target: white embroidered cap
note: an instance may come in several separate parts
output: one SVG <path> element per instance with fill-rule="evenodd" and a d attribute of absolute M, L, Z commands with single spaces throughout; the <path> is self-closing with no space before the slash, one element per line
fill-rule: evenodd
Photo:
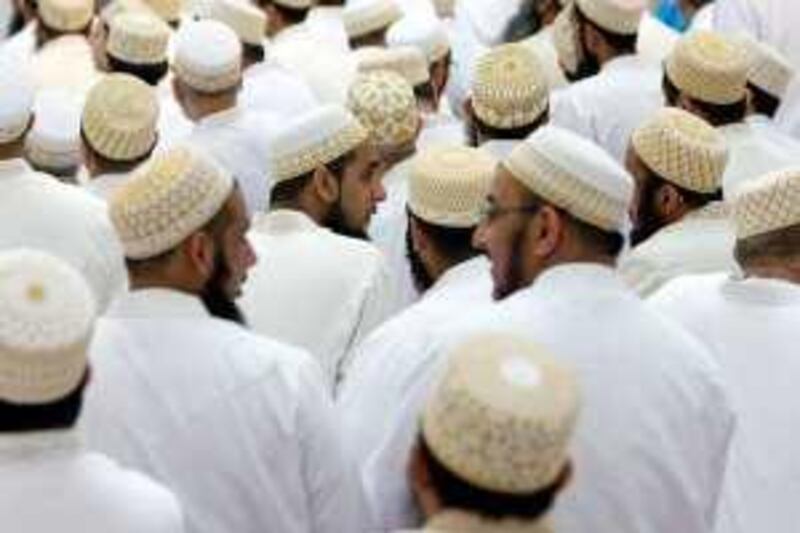
<path fill-rule="evenodd" d="M 110 27 L 114 19 L 119 15 L 126 13 L 144 13 L 158 16 L 149 6 L 145 0 L 113 0 L 105 5 L 99 12 L 99 18 L 106 26 Z"/>
<path fill-rule="evenodd" d="M 604 150 L 592 142 L 570 131 L 554 126 L 546 126 L 538 130 L 517 146 L 503 163 L 506 168 L 517 180 L 543 199 L 563 209 L 582 221 L 606 231 L 625 232 L 629 228 L 628 209 L 632 202 L 634 186 L 632 177 Z"/>
<path fill-rule="evenodd" d="M 434 63 L 444 58 L 450 51 L 450 42 L 443 22 L 433 16 L 407 16 L 390 26 L 386 36 L 387 46 L 391 48 L 403 46 L 413 46 L 421 50 L 429 63 Z"/>
<path fill-rule="evenodd" d="M 241 81 L 242 45 L 237 34 L 224 23 L 213 20 L 203 20 L 185 24 L 176 35 L 173 68 L 178 78 L 191 88 L 204 93 L 218 93 L 235 87 Z"/>
<path fill-rule="evenodd" d="M 169 23 L 173 23 L 180 20 L 183 9 L 183 0 L 145 0 L 150 8 L 160 17 L 165 21 Z"/>
<path fill-rule="evenodd" d="M 647 9 L 646 3 L 642 0 L 576 0 L 576 5 L 580 12 L 597 25 L 610 32 L 622 35 L 632 35 L 637 33 L 643 15 Z"/>
<path fill-rule="evenodd" d="M 355 1 L 351 0 L 345 6 L 342 15 L 345 30 L 349 38 L 357 38 L 387 28 L 402 17 L 402 11 L 394 0 L 361 0 Z"/>
<path fill-rule="evenodd" d="M 545 72 L 534 52 L 522 44 L 512 43 L 499 46 L 491 50 L 478 59 L 472 86 L 472 106 L 477 117 L 486 124 L 495 128 L 508 129 L 529 125 L 536 121 L 548 107 L 549 97 L 549 87 Z"/>
<path fill-rule="evenodd" d="M 62 32 L 74 32 L 81 31 L 88 27 L 94 15 L 94 0 L 38 0 L 38 15 L 42 22 L 50 29 Z"/>
<path fill-rule="evenodd" d="M 720 105 L 732 104 L 745 99 L 748 67 L 748 59 L 744 46 L 737 46 L 736 41 L 719 33 L 707 31 L 697 31 L 688 34 L 679 40 L 666 60 L 666 75 L 675 87 L 690 97 L 703 102 Z"/>
<path fill-rule="evenodd" d="M 427 222 L 439 226 L 459 228 L 469 228 L 477 225 L 480 221 L 497 162 L 487 152 L 475 148 L 459 146 L 439 146 L 419 153 L 414 157 L 409 182 L 408 206 L 412 213 Z"/>
<path fill-rule="evenodd" d="M 244 44 L 253 45 L 264 45 L 267 23 L 267 18 L 264 12 L 246 0 L 216 0 L 211 6 L 211 17 L 226 24 L 234 30 Z"/>
<path fill-rule="evenodd" d="M 157 125 L 159 113 L 158 100 L 154 89 L 136 77 L 126 74 L 117 73 L 108 75 L 95 85 L 87 95 L 81 120 L 81 126 L 86 141 L 98 154 L 112 161 L 133 161 L 144 156 L 152 150 L 157 140 Z"/>
<path fill-rule="evenodd" d="M 35 121 L 25 140 L 25 156 L 37 168 L 51 171 L 73 169 L 79 167 L 82 161 L 80 131 L 81 99 L 70 91 L 55 89 L 46 89 L 37 94 L 35 106 Z"/>
<path fill-rule="evenodd" d="M 734 191 L 732 197 L 732 212 L 737 238 L 742 239 L 775 231 L 800 224 L 800 168 L 789 168 L 772 172 L 756 179 L 747 181 Z"/>
<path fill-rule="evenodd" d="M 209 157 L 187 146 L 181 146 L 158 154 L 137 170 L 132 176 L 112 198 L 109 208 L 111 220 L 122 243 L 126 258 L 140 260 L 156 256 L 171 250 L 213 218 L 220 210 L 233 191 L 235 182 L 231 175 Z"/>
<path fill-rule="evenodd" d="M 368 132 L 363 126 L 349 111 L 338 105 L 325 105 L 317 108 L 293 120 L 278 132 L 271 142 L 273 170 L 271 174 L 275 184 L 299 177 L 319 167 L 330 163 L 355 149 L 368 139 Z"/>
<path fill-rule="evenodd" d="M 750 83 L 770 95 L 778 99 L 783 99 L 790 84 L 795 74 L 795 69 L 787 58 L 775 48 L 766 43 L 758 41 L 747 36 L 744 41 L 749 51 L 750 65 L 747 77 Z"/>
<path fill-rule="evenodd" d="M 417 48 L 408 46 L 389 49 L 378 47 L 367 47 L 357 50 L 358 64 L 357 68 L 359 72 L 369 72 L 381 70 L 389 70 L 401 74 L 413 87 L 430 82 L 430 72 L 427 61 L 422 51 Z"/>
<path fill-rule="evenodd" d="M 0 97 L 0 144 L 10 143 L 19 139 L 28 128 L 31 120 L 34 103 L 35 85 L 28 70 L 24 66 L 16 65 L 5 59 L 0 59 Z"/>
<path fill-rule="evenodd" d="M 728 150 L 724 136 L 706 122 L 690 113 L 676 108 L 663 108 L 633 132 L 632 145 L 637 155 L 648 168 L 662 178 L 685 189 L 701 193 L 714 193 L 722 187 L 722 179 L 728 159 Z"/>
<path fill-rule="evenodd" d="M 479 334 L 465 340 L 449 352 L 446 372 L 424 407 L 422 422 L 422 436 L 430 452 L 445 468 L 469 484 L 484 490 L 506 494 L 532 494 L 555 483 L 568 462 L 569 444 L 580 412 L 581 398 L 578 383 L 574 372 L 541 347 L 523 338 L 508 334 Z"/>
<path fill-rule="evenodd" d="M 134 11 L 120 14 L 114 17 L 110 25 L 110 29 L 106 45 L 106 50 L 109 55 L 121 61 L 135 65 L 145 65 L 162 63 L 167 61 L 167 50 L 171 34 L 169 26 L 161 19 L 153 14 L 141 11 Z"/>
<path fill-rule="evenodd" d="M 93 327 L 96 310 L 94 297 L 88 285 L 79 272 L 63 260 L 43 252 L 27 249 L 15 249 L 0 252 L 0 400 L 20 405 L 45 404 L 64 398 L 76 389 L 85 375 L 88 360 L 87 350 Z"/>
<path fill-rule="evenodd" d="M 359 75 L 351 86 L 348 95 L 347 107 L 369 132 L 374 143 L 381 147 L 401 147 L 415 140 L 420 124 L 420 116 L 412 87 L 402 76 L 390 71 L 378 71 Z"/>

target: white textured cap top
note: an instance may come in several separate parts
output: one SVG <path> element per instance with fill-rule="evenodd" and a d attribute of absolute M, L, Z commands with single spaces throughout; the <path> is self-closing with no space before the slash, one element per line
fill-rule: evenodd
<path fill-rule="evenodd" d="M 770 95 L 778 99 L 784 98 L 789 85 L 795 75 L 795 70 L 790 61 L 775 48 L 766 43 L 755 40 L 748 36 L 744 41 L 749 50 L 750 65 L 747 78 L 749 82 Z"/>
<path fill-rule="evenodd" d="M 197 91 L 208 93 L 214 93 L 231 89 L 239 83 L 241 78 L 242 46 L 239 38 L 233 30 L 221 22 L 213 20 L 203 20 L 185 24 L 175 36 L 174 69 L 179 79 Z"/>
<path fill-rule="evenodd" d="M 167 50 L 171 33 L 169 26 L 160 18 L 154 14 L 143 11 L 133 11 L 119 14 L 112 19 L 106 47 L 108 54 L 124 62 L 136 65 L 156 64 L 167 61 Z"/>
<path fill-rule="evenodd" d="M 427 60 L 422 51 L 415 47 L 409 46 L 404 46 L 389 49 L 378 47 L 365 47 L 357 50 L 358 72 L 370 72 L 378 70 L 390 70 L 401 75 L 414 87 L 429 82 L 430 78 L 430 72 Z"/>
<path fill-rule="evenodd" d="M 449 39 L 443 22 L 433 16 L 413 16 L 407 15 L 390 27 L 386 36 L 387 47 L 412 46 L 419 48 L 425 55 L 429 63 L 433 63 L 442 59 L 449 53 L 450 49 Z"/>
<path fill-rule="evenodd" d="M 354 1 L 350 0 L 345 6 L 342 15 L 346 32 L 349 38 L 356 38 L 387 28 L 402 17 L 402 11 L 394 0 L 362 0 Z"/>
<path fill-rule="evenodd" d="M 341 105 L 325 105 L 317 108 L 297 118 L 285 125 L 274 137 L 271 142 L 273 169 L 272 176 L 276 183 L 299 177 L 319 167 L 327 164 L 350 152 L 368 139 L 368 132 L 358 120 Z"/>
<path fill-rule="evenodd" d="M 480 334 L 466 339 L 447 354 L 448 368 L 423 409 L 422 432 L 425 443 L 435 458 L 451 472 L 471 485 L 485 490 L 507 494 L 531 494 L 554 483 L 567 464 L 570 440 L 580 412 L 581 398 L 577 379 L 573 371 L 540 346 L 518 336 L 507 334 Z"/>
<path fill-rule="evenodd" d="M 641 19 L 647 8 L 646 3 L 642 0 L 576 0 L 577 7 L 587 18 L 602 28 L 610 32 L 623 35 L 631 35 L 638 32 Z"/>
<path fill-rule="evenodd" d="M 94 0 L 39 0 L 38 5 L 38 14 L 42 22 L 50 29 L 65 32 L 74 32 L 81 31 L 88 27 L 94 14 Z"/>
<path fill-rule="evenodd" d="M 754 180 L 749 180 L 733 191 L 731 203 L 737 238 L 742 239 L 791 227 L 800 224 L 800 168 L 789 168 L 767 174 Z"/>
<path fill-rule="evenodd" d="M 633 198 L 634 185 L 632 177 L 604 150 L 594 143 L 570 131 L 554 126 L 545 126 L 534 133 L 514 149 L 511 154 L 503 163 L 515 178 L 537 195 L 583 221 L 606 231 L 625 232 L 629 226 L 628 210 Z"/>
<path fill-rule="evenodd" d="M 348 91 L 347 107 L 369 131 L 374 143 L 381 147 L 399 147 L 413 142 L 418 134 L 421 119 L 412 87 L 401 75 L 390 71 L 378 71 L 358 75 Z"/>
<path fill-rule="evenodd" d="M 39 251 L 24 249 L 0 251 L 0 400 L 17 404 L 31 405 L 48 403 L 64 398 L 77 387 L 84 375 L 87 365 L 87 346 L 91 336 L 95 315 L 95 301 L 88 284 L 77 271 L 63 260 Z"/>
<path fill-rule="evenodd" d="M 29 126 L 34 103 L 35 85 L 26 68 L 13 64 L 5 59 L 1 59 L 0 64 L 0 109 L 0 144 L 12 142 L 20 138 Z"/>
<path fill-rule="evenodd" d="M 82 108 L 80 98 L 70 91 L 57 89 L 46 89 L 37 94 L 35 106 L 35 120 L 32 128 L 26 136 L 25 145 L 26 157 L 35 167 L 46 170 L 54 170 L 71 169 L 80 166 L 82 161 L 80 131 L 80 119 Z"/>
<path fill-rule="evenodd" d="M 267 18 L 264 12 L 246 0 L 216 0 L 211 7 L 211 17 L 228 25 L 236 32 L 242 42 L 249 45 L 262 45 L 265 39 Z"/>

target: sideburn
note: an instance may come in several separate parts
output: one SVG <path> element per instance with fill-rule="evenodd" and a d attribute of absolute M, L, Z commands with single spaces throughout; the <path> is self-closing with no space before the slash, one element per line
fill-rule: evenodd
<path fill-rule="evenodd" d="M 226 294 L 225 285 L 230 275 L 230 271 L 223 254 L 219 247 L 214 260 L 214 266 L 212 274 L 208 281 L 205 285 L 200 295 L 202 302 L 210 314 L 215 317 L 233 322 L 243 326 L 247 325 L 244 315 L 236 303 Z"/>

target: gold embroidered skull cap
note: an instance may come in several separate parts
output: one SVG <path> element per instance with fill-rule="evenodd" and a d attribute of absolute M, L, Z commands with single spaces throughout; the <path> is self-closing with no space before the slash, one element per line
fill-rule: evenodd
<path fill-rule="evenodd" d="M 134 11 L 120 14 L 114 17 L 111 23 L 106 48 L 108 54 L 121 61 L 135 65 L 149 65 L 167 62 L 167 51 L 171 34 L 169 26 L 161 19 L 151 13 Z"/>
<path fill-rule="evenodd" d="M 256 46 L 264 44 L 267 24 L 267 18 L 264 11 L 245 0 L 216 0 L 211 6 L 211 17 L 224 23 L 233 29 L 243 43 Z"/>
<path fill-rule="evenodd" d="M 369 72 L 381 70 L 389 70 L 401 74 L 413 87 L 430 82 L 430 73 L 427 61 L 423 53 L 417 47 L 404 46 L 389 49 L 378 47 L 365 47 L 358 50 L 358 64 L 357 68 L 359 72 Z"/>
<path fill-rule="evenodd" d="M 88 27 L 94 15 L 94 0 L 38 0 L 38 15 L 44 25 L 53 30 L 64 32 L 76 32 L 81 31 Z"/>
<path fill-rule="evenodd" d="M 575 0 L 575 4 L 581 13 L 598 26 L 610 32 L 621 35 L 632 35 L 638 32 L 641 19 L 647 8 L 644 0 Z"/>
<path fill-rule="evenodd" d="M 346 33 L 351 40 L 387 28 L 400 19 L 403 14 L 401 9 L 394 0 L 350 0 L 346 4 L 342 13 L 342 17 Z"/>
<path fill-rule="evenodd" d="M 737 238 L 742 239 L 775 231 L 800 224 L 800 168 L 796 167 L 772 172 L 758 178 L 745 182 L 733 191 L 731 202 L 733 217 Z"/>
<path fill-rule="evenodd" d="M 351 86 L 348 95 L 347 107 L 370 133 L 372 139 L 377 146 L 390 148 L 403 146 L 415 140 L 421 120 L 412 86 L 401 76 L 391 71 L 376 71 L 371 73 L 358 75 Z"/>

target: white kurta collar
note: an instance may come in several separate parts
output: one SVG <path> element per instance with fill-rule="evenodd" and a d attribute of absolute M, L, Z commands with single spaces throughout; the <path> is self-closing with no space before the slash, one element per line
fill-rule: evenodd
<path fill-rule="evenodd" d="M 534 521 L 512 520 L 491 520 L 478 515 L 458 510 L 444 510 L 432 518 L 426 525 L 426 530 L 446 532 L 473 533 L 487 533 L 491 532 L 500 533 L 553 533 L 549 518 Z"/>
<path fill-rule="evenodd" d="M 0 160 L 0 179 L 14 177 L 26 173 L 32 172 L 31 168 L 25 160 L 20 158 L 13 158 L 15 159 Z"/>
<path fill-rule="evenodd" d="M 626 54 L 614 58 L 605 63 L 601 68 L 601 71 L 599 75 L 606 75 L 611 72 L 615 72 L 623 70 L 635 68 L 642 64 L 642 60 L 637 54 Z"/>
<path fill-rule="evenodd" d="M 106 316 L 113 318 L 138 319 L 169 318 L 183 318 L 194 319 L 209 318 L 209 314 L 201 301 L 197 296 L 176 290 L 163 288 L 148 288 L 134 290 L 122 295 L 113 302 Z"/>
<path fill-rule="evenodd" d="M 35 459 L 45 456 L 61 454 L 66 455 L 78 453 L 83 447 L 83 441 L 78 431 L 74 429 L 60 430 L 26 432 L 10 434 L 0 434 L 0 463 L 13 462 Z"/>
<path fill-rule="evenodd" d="M 558 292 L 583 293 L 589 293 L 602 289 L 620 290 L 624 292 L 628 290 L 615 272 L 613 268 L 599 263 L 587 263 L 570 263 L 554 266 L 542 273 L 534 282 L 531 288 L 538 290 L 546 290 Z"/>
<path fill-rule="evenodd" d="M 316 231 L 322 229 L 312 218 L 302 211 L 290 209 L 278 209 L 265 213 L 258 213 L 255 218 L 253 225 L 253 230 L 261 233 L 275 235 L 288 234 L 300 232 Z"/>
<path fill-rule="evenodd" d="M 425 298 L 443 291 L 451 287 L 476 278 L 480 273 L 488 270 L 488 260 L 483 256 L 479 256 L 463 262 L 452 267 L 445 272 L 424 295 Z"/>
<path fill-rule="evenodd" d="M 784 280 L 754 277 L 749 278 L 729 279 L 722 285 L 722 294 L 729 300 L 767 306 L 800 306 L 800 285 Z"/>
<path fill-rule="evenodd" d="M 235 122 L 240 119 L 243 113 L 241 108 L 239 106 L 235 106 L 228 109 L 211 114 L 203 118 L 197 123 L 200 128 L 210 128 L 227 125 Z"/>

